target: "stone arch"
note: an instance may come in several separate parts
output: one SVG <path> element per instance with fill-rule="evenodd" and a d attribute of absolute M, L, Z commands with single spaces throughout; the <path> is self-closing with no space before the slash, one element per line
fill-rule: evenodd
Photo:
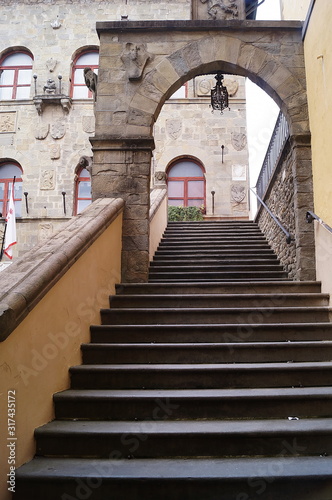
<path fill-rule="evenodd" d="M 309 130 L 308 129 L 306 88 L 304 84 L 304 73 L 302 81 L 273 54 L 251 44 L 245 44 L 233 37 L 219 35 L 207 37 L 200 41 L 191 43 L 169 55 L 166 59 L 157 64 L 144 78 L 129 103 L 128 112 L 128 121 L 130 125 L 132 115 L 144 114 L 146 124 L 151 130 L 165 101 L 184 83 L 197 75 L 214 73 L 218 71 L 247 77 L 264 90 L 278 105 L 287 118 L 293 134 Z M 147 113 L 148 108 L 151 112 Z"/>
<path fill-rule="evenodd" d="M 146 52 L 150 55 L 140 79 L 129 81 L 123 64 L 118 65 L 113 85 L 118 91 L 120 80 L 127 96 L 124 100 L 118 92 L 114 95 L 116 108 L 114 112 L 118 119 L 114 120 L 116 127 L 123 125 L 126 130 L 124 135 L 135 136 L 135 130 L 140 126 L 142 135 L 152 135 L 152 127 L 164 103 L 174 91 L 187 81 L 199 74 L 212 73 L 220 70 L 226 73 L 235 74 L 247 77 L 266 91 L 279 106 L 287 118 L 293 134 L 308 132 L 308 121 L 303 48 L 299 30 L 282 28 L 278 25 L 298 23 L 278 23 L 277 29 L 266 27 L 255 31 L 247 29 L 216 29 L 216 24 L 225 27 L 225 22 L 213 23 L 214 29 L 205 31 L 201 29 L 189 35 L 184 30 L 175 44 L 168 31 L 157 31 L 149 34 L 150 43 L 144 43 Z M 109 68 L 104 68 L 101 60 L 100 71 L 100 79 L 108 95 L 112 94 Z M 130 29 L 127 37 L 139 46 L 145 39 L 141 31 L 135 34 Z M 118 56 L 124 49 L 124 40 L 122 44 L 117 44 Z M 159 46 L 163 47 L 162 51 L 153 49 L 158 37 Z"/>
<path fill-rule="evenodd" d="M 93 199 L 104 195 L 126 198 L 123 262 L 126 279 L 130 281 L 143 281 L 147 279 L 148 257 L 148 202 L 150 166 L 153 147 L 153 126 L 165 101 L 183 84 L 197 75 L 220 71 L 247 77 L 266 91 L 279 106 L 287 118 L 293 142 L 294 156 L 296 165 L 297 148 L 308 147 L 309 129 L 301 22 L 219 21 L 158 21 L 126 22 L 99 23 L 97 27 L 101 41 L 98 97 L 95 110 L 96 118 L 96 136 L 91 140 L 94 153 L 94 166 L 92 180 Z M 141 50 L 145 58 L 136 61 L 140 68 L 133 77 L 124 54 L 129 42 L 135 49 L 133 58 Z M 134 220 L 130 204 L 133 199 L 140 205 L 141 218 L 138 224 L 136 208 Z M 134 275 L 127 272 L 129 266 L 135 264 Z M 133 237 L 129 235 L 139 227 L 139 235 Z M 294 178 L 301 174 L 294 170 Z"/>

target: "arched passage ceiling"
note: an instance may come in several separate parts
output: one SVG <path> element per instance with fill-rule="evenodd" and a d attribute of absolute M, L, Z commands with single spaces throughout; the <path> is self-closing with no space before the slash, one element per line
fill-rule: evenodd
<path fill-rule="evenodd" d="M 248 77 L 267 92 L 278 104 L 288 119 L 292 135 L 309 134 L 304 61 L 302 37 L 302 24 L 298 22 L 233 21 L 128 21 L 97 23 L 97 28 L 100 39 L 100 64 L 98 90 L 98 97 L 96 105 L 96 137 L 112 136 L 120 138 L 151 137 L 153 125 L 166 99 L 185 82 L 200 74 L 213 73 L 219 70 Z"/>

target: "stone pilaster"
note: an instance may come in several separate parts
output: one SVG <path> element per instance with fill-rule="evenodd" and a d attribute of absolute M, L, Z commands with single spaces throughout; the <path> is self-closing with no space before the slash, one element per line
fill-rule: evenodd
<path fill-rule="evenodd" d="M 296 244 L 297 279 L 304 280 L 313 280 L 316 278 L 315 265 L 315 253 L 314 226 L 306 222 L 306 212 L 309 210 L 313 211 L 313 185 L 311 161 L 311 138 L 309 134 L 291 136 L 292 159 L 294 190 L 294 204 Z"/>
<path fill-rule="evenodd" d="M 149 225 L 150 185 L 150 171 L 152 152 L 154 148 L 154 141 L 151 137 L 139 138 L 126 138 L 122 139 L 113 137 L 97 137 L 91 139 L 94 155 L 94 160 L 92 172 L 92 194 L 93 200 L 101 197 L 122 198 L 125 202 L 125 206 L 123 218 L 122 265 L 122 282 L 145 282 L 148 278 L 149 254 Z"/>

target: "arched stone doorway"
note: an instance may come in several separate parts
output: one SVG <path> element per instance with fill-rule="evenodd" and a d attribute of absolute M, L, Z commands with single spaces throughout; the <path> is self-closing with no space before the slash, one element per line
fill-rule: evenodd
<path fill-rule="evenodd" d="M 92 189 L 93 199 L 101 197 L 123 197 L 126 201 L 123 238 L 123 281 L 143 281 L 147 280 L 149 229 L 148 225 L 150 165 L 154 143 L 152 135 L 153 125 L 164 103 L 174 91 L 194 76 L 221 71 L 248 77 L 266 91 L 277 103 L 287 118 L 291 132 L 294 155 L 294 189 L 298 196 L 298 224 L 305 220 L 304 213 L 310 206 L 301 207 L 301 192 L 306 188 L 305 183 L 311 175 L 311 166 L 308 160 L 308 150 L 310 143 L 301 22 L 223 21 L 192 21 L 131 21 L 96 23 L 101 42 L 98 93 L 95 111 L 96 117 L 96 136 L 91 140 L 94 152 L 94 164 L 92 178 Z M 305 266 L 304 261 L 309 255 L 313 241 L 301 241 L 302 227 L 298 227 L 298 264 L 299 270 Z"/>

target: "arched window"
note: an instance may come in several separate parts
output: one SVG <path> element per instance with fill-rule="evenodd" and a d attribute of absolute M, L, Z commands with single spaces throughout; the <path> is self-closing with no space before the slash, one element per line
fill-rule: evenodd
<path fill-rule="evenodd" d="M 2 213 L 2 217 L 6 217 L 7 213 L 8 205 L 12 187 L 13 181 L 14 176 L 16 176 L 14 187 L 14 192 L 15 212 L 16 218 L 21 216 L 22 188 L 22 171 L 21 167 L 17 164 L 13 162 L 0 162 L 0 212 Z"/>
<path fill-rule="evenodd" d="M 0 70 L 1 74 L 0 79 L 0 99 L 3 100 L 26 99 L 30 99 L 30 93 L 33 59 L 30 53 L 24 52 L 14 52 L 4 58 L 0 63 Z"/>
<path fill-rule="evenodd" d="M 91 195 L 91 178 L 89 173 L 86 168 L 82 168 L 77 174 L 75 194 L 75 202 L 74 213 L 75 215 L 82 212 L 84 208 L 85 208 L 90 204 L 92 200 Z"/>
<path fill-rule="evenodd" d="M 168 170 L 168 201 L 169 205 L 178 206 L 205 206 L 205 183 L 204 170 L 202 166 L 191 159 L 182 159 L 172 164 Z"/>
<path fill-rule="evenodd" d="M 96 74 L 98 73 L 99 57 L 99 53 L 96 51 L 91 51 L 89 52 L 81 53 L 74 61 L 72 70 L 71 89 L 71 97 L 75 99 L 87 99 L 93 97 L 92 92 L 86 87 L 84 77 L 84 67 L 90 67 Z"/>

